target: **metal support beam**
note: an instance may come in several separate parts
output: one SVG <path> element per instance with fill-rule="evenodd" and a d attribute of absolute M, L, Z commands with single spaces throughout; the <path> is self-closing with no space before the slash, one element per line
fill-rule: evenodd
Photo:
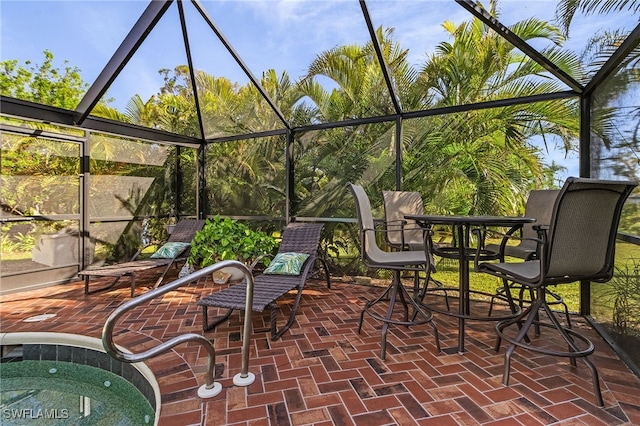
<path fill-rule="evenodd" d="M 291 127 L 286 118 L 279 109 L 262 86 L 257 78 L 252 73 L 240 57 L 209 15 L 202 5 L 198 0 L 192 0 L 192 3 L 209 26 L 214 32 L 237 63 L 272 109 L 287 129 L 290 129 Z"/>
<path fill-rule="evenodd" d="M 514 33 L 492 16 L 479 4 L 471 0 L 456 0 L 456 2 L 520 50 L 573 90 L 579 93 L 583 92 L 583 86 L 572 77 Z"/>
<path fill-rule="evenodd" d="M 588 178 L 591 177 L 591 96 L 583 94 L 580 98 L 580 129 L 579 152 L 579 176 Z M 582 315 L 590 315 L 591 291 L 591 282 L 582 280 L 580 283 L 580 300 L 579 313 Z"/>
<path fill-rule="evenodd" d="M 191 137 L 117 121 L 99 117 L 90 116 L 83 123 L 79 128 L 115 135 L 161 143 L 194 147 L 200 144 L 202 140 Z M 73 121 L 74 112 L 67 110 L 12 98 L 0 96 L 0 102 L 3 114 L 21 119 L 30 119 L 63 126 L 74 126 Z"/>
<path fill-rule="evenodd" d="M 406 112 L 400 115 L 403 120 L 415 118 L 450 114 L 483 109 L 496 108 L 538 102 L 542 102 L 559 99 L 565 99 L 578 96 L 577 92 L 569 91 L 548 93 L 517 98 L 493 100 L 491 101 L 443 107 L 425 110 Z M 297 132 L 316 131 L 344 127 L 394 121 L 398 118 L 396 113 L 391 115 L 371 117 L 327 123 L 323 123 L 293 128 Z M 223 141 L 224 138 L 219 138 L 218 141 Z"/>
<path fill-rule="evenodd" d="M 232 135 L 220 137 L 210 138 L 205 139 L 206 143 L 219 143 L 251 139 L 266 138 L 274 136 L 279 136 L 286 135 L 289 129 L 277 129 L 273 130 L 259 132 L 255 132 L 248 134 Z"/>
<path fill-rule="evenodd" d="M 189 73 L 191 81 L 191 86 L 193 93 L 196 112 L 198 119 L 200 134 L 203 145 L 205 142 L 204 138 L 205 133 L 204 124 L 199 99 L 196 82 L 195 69 L 193 64 L 190 45 L 189 41 L 185 16 L 183 6 L 181 1 L 178 1 L 178 8 L 181 27 L 187 59 Z"/>
<path fill-rule="evenodd" d="M 396 174 L 395 183 L 396 190 L 402 190 L 403 186 L 402 159 L 402 125 L 403 123 L 401 115 L 396 118 L 395 129 L 395 155 L 396 159 L 395 170 Z"/>
<path fill-rule="evenodd" d="M 591 96 L 580 96 L 580 124 L 579 147 L 579 173 L 580 177 L 591 178 Z"/>
<path fill-rule="evenodd" d="M 286 139 L 285 166 L 286 181 L 285 184 L 286 191 L 285 212 L 286 223 L 289 223 L 294 215 L 298 211 L 297 200 L 295 196 L 294 149 L 295 133 L 292 131 L 287 131 Z"/>
<path fill-rule="evenodd" d="M 80 147 L 80 177 L 79 181 L 80 187 L 80 203 L 80 221 L 79 225 L 80 245 L 80 270 L 86 269 L 90 264 L 89 260 L 90 256 L 89 248 L 90 246 L 90 221 L 89 202 L 91 194 L 90 187 L 90 161 L 91 139 L 87 131 L 85 134 L 84 140 Z"/>
<path fill-rule="evenodd" d="M 96 80 L 91 86 L 76 108 L 76 113 L 74 119 L 74 123 L 79 125 L 83 123 L 91 111 L 100 100 L 109 87 L 125 66 L 169 7 L 173 0 L 152 0 L 145 10 L 99 75 Z"/>
<path fill-rule="evenodd" d="M 175 152 L 175 174 L 173 184 L 173 188 L 175 199 L 175 203 L 173 207 L 174 211 L 174 217 L 178 220 L 182 211 L 183 205 L 183 170 L 182 166 L 181 153 L 182 147 L 177 146 Z"/>
<path fill-rule="evenodd" d="M 635 29 L 631 32 L 602 67 L 598 71 L 584 89 L 585 94 L 590 96 L 595 89 L 607 79 L 607 77 L 617 69 L 628 56 L 640 43 L 640 24 L 638 24 Z"/>
<path fill-rule="evenodd" d="M 205 155 L 206 146 L 203 144 L 197 149 L 197 183 L 196 206 L 196 210 L 198 215 L 198 219 L 206 219 L 209 212 L 208 205 L 208 200 L 206 183 L 205 168 L 206 164 Z"/>
<path fill-rule="evenodd" d="M 380 46 L 380 42 L 377 38 L 366 4 L 364 0 L 360 0 L 360 4 L 364 17 L 370 36 L 380 66 L 395 111 L 399 115 L 402 111 L 401 106 L 395 92 L 394 86 L 390 76 L 389 71 Z"/>

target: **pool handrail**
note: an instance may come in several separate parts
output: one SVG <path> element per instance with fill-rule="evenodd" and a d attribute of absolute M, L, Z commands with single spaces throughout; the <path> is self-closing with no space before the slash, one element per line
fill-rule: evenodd
<path fill-rule="evenodd" d="M 114 358 L 122 362 L 131 363 L 141 362 L 165 352 L 177 345 L 190 341 L 200 343 L 208 351 L 208 363 L 206 377 L 206 384 L 201 386 L 198 391 L 198 397 L 207 398 L 215 396 L 221 392 L 222 388 L 220 384 L 215 382 L 214 376 L 215 370 L 215 350 L 210 340 L 201 334 L 189 333 L 175 337 L 141 353 L 124 352 L 115 345 L 113 333 L 116 322 L 124 313 L 135 307 L 165 294 L 193 281 L 226 267 L 233 267 L 242 271 L 247 283 L 243 337 L 241 371 L 233 378 L 233 383 L 238 386 L 247 386 L 254 382 L 256 376 L 248 371 L 249 365 L 250 341 L 252 322 L 251 317 L 252 313 L 254 280 L 250 269 L 241 262 L 233 260 L 225 260 L 201 269 L 191 274 L 173 281 L 130 300 L 122 304 L 113 311 L 104 324 L 102 335 L 102 343 L 107 353 Z"/>

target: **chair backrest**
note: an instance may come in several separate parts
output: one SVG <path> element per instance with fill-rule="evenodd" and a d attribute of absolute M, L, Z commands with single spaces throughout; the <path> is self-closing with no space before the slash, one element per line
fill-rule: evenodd
<path fill-rule="evenodd" d="M 522 232 L 522 237 L 528 239 L 533 238 L 537 238 L 537 232 L 534 228 L 535 225 L 549 225 L 553 211 L 554 205 L 560 190 L 533 190 L 530 193 L 526 203 L 524 216 L 535 218 L 537 222 L 523 225 Z M 533 243 L 535 249 L 535 240 Z"/>
<path fill-rule="evenodd" d="M 314 256 L 317 255 L 323 224 L 307 223 L 290 223 L 285 228 L 282 235 L 282 239 L 278 249 L 279 253 L 289 252 L 304 253 Z"/>
<path fill-rule="evenodd" d="M 348 185 L 355 200 L 356 208 L 361 236 L 361 248 L 363 261 L 367 264 L 373 261 L 374 263 L 385 254 L 378 246 L 376 241 L 375 224 L 369 199 L 363 187 L 355 184 L 349 183 Z"/>
<path fill-rule="evenodd" d="M 608 281 L 613 275 L 616 235 L 623 204 L 637 183 L 626 181 L 609 181 L 580 178 L 568 178 L 556 199 L 548 233 L 548 247 L 546 253 L 546 281 L 550 283 L 571 282 L 580 280 L 601 281 Z"/>
<path fill-rule="evenodd" d="M 404 215 L 419 215 L 424 213 L 423 201 L 420 193 L 407 191 L 383 191 L 384 210 L 385 214 L 386 230 L 385 236 L 387 243 L 393 247 L 403 248 L 402 244 L 411 248 L 416 247 L 422 247 L 424 243 L 424 238 L 423 231 L 415 221 L 406 220 Z M 407 221 L 403 228 L 401 221 Z"/>
<path fill-rule="evenodd" d="M 180 242 L 191 243 L 197 231 L 201 230 L 205 224 L 205 220 L 185 219 L 180 221 L 176 224 L 175 228 L 171 234 L 168 239 L 169 242 Z"/>

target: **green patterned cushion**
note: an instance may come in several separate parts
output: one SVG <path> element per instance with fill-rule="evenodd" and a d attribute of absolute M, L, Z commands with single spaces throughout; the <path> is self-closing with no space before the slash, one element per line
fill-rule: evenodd
<path fill-rule="evenodd" d="M 186 249 L 190 246 L 190 243 L 180 242 L 167 242 L 150 257 L 153 258 L 163 258 L 172 259 L 176 257 L 182 253 Z"/>
<path fill-rule="evenodd" d="M 302 266 L 309 256 L 308 254 L 291 252 L 287 252 L 283 253 L 278 253 L 263 273 L 267 274 L 298 275 L 301 273 Z"/>

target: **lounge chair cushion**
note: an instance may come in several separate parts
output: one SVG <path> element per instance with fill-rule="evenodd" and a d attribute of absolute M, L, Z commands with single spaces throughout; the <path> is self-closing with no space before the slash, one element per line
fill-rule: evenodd
<path fill-rule="evenodd" d="M 190 246 L 190 243 L 182 242 L 167 242 L 150 257 L 153 258 L 157 258 L 172 259 L 176 257 L 182 253 L 186 249 Z"/>
<path fill-rule="evenodd" d="M 266 269 L 265 268 L 264 274 L 295 275 L 300 275 L 301 273 L 302 267 L 309 256 L 309 254 L 292 252 L 287 252 L 283 253 L 278 253 Z"/>

